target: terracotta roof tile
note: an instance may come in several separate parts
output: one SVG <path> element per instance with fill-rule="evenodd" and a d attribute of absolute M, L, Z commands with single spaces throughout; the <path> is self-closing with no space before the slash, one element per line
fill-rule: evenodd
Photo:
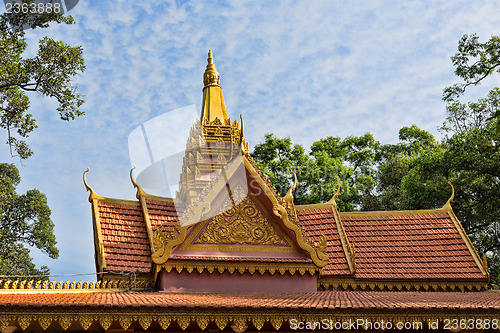
<path fill-rule="evenodd" d="M 356 279 L 374 279 L 378 280 L 389 279 L 426 280 L 430 281 L 439 280 L 475 280 L 485 281 L 486 279 L 481 273 L 474 260 L 448 214 L 444 213 L 406 215 L 348 216 L 340 215 L 349 240 L 356 250 L 356 262 L 357 266 Z"/>
<path fill-rule="evenodd" d="M 0 307 L 44 307 L 48 306 L 59 307 L 71 306 L 80 307 L 110 306 L 122 307 L 139 307 L 144 306 L 162 308 L 183 308 L 187 307 L 196 308 L 242 308 L 301 309 L 364 309 L 368 308 L 383 309 L 424 309 L 491 309 L 500 314 L 500 292 L 389 292 L 379 291 L 323 291 L 307 293 L 262 293 L 258 292 L 246 293 L 177 293 L 155 292 L 122 292 L 70 293 L 0 293 Z"/>
<path fill-rule="evenodd" d="M 106 271 L 119 271 L 124 270 L 125 272 L 134 271 L 138 269 L 143 273 L 149 273 L 151 269 L 152 265 L 150 246 L 148 241 L 147 232 L 143 218 L 141 207 L 139 205 L 114 203 L 112 202 L 98 201 L 98 207 L 100 224 L 106 262 Z"/>
<path fill-rule="evenodd" d="M 330 208 L 324 208 L 320 209 L 312 209 L 297 211 L 297 215 L 300 222 L 311 239 L 316 242 L 319 242 L 321 234 L 325 235 L 327 242 L 327 254 L 330 260 L 328 264 L 322 269 L 322 274 L 326 276 L 342 276 L 351 275 L 348 266 L 344 251 L 342 247 L 333 212 Z"/>
<path fill-rule="evenodd" d="M 168 229 L 168 227 L 173 225 L 178 224 L 178 219 L 176 209 L 174 202 L 154 200 L 155 199 L 146 199 L 146 203 L 150 220 L 153 230 L 154 230 L 161 225 L 164 229 Z"/>

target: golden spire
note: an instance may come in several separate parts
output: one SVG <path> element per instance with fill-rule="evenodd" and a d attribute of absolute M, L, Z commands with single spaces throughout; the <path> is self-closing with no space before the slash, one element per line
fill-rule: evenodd
<path fill-rule="evenodd" d="M 203 81 L 206 87 L 211 85 L 215 85 L 219 86 L 220 84 L 220 76 L 213 62 L 212 54 L 211 50 L 209 50 L 208 57 L 208 62 L 204 75 L 204 79 Z"/>
<path fill-rule="evenodd" d="M 226 111 L 222 90 L 220 86 L 220 76 L 213 62 L 212 53 L 209 49 L 208 58 L 208 63 L 203 78 L 204 85 L 201 118 L 202 124 L 211 124 L 217 117 L 224 126 L 228 121 L 230 126 L 230 121 Z"/>

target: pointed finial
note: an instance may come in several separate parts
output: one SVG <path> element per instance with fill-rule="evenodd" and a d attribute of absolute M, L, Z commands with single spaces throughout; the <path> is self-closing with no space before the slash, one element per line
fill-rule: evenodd
<path fill-rule="evenodd" d="M 130 178 L 132 183 L 135 189 L 136 188 L 137 188 L 136 197 L 138 199 L 140 199 L 140 197 L 146 195 L 146 194 L 133 178 L 133 171 L 136 167 L 135 164 L 132 169 L 130 171 Z"/>
<path fill-rule="evenodd" d="M 452 192 L 451 196 L 443 207 L 444 208 L 451 210 L 452 209 L 451 204 L 453 202 L 455 193 L 453 185 L 452 186 L 451 182 L 448 182 L 448 183 L 451 187 L 452 188 Z"/>
<path fill-rule="evenodd" d="M 290 188 L 286 194 L 283 198 L 285 201 L 293 203 L 293 198 L 292 191 L 296 191 L 295 190 L 297 183 L 297 177 L 295 172 L 291 171 L 291 172 L 294 176 L 294 182 L 292 186 Z"/>
<path fill-rule="evenodd" d="M 94 191 L 87 182 L 86 177 L 86 173 L 89 172 L 89 168 L 87 168 L 87 169 L 83 174 L 83 181 L 87 191 L 90 191 L 90 194 L 88 199 L 90 203 L 91 202 L 95 199 L 101 199 L 103 198 Z"/>
<path fill-rule="evenodd" d="M 336 200 L 338 197 L 340 193 L 340 189 L 341 185 L 339 180 L 336 176 L 335 179 L 336 180 L 338 185 L 336 193 L 332 196 L 332 198 L 326 203 L 334 205 L 336 206 Z"/>
<path fill-rule="evenodd" d="M 220 85 L 220 76 L 213 62 L 213 59 L 211 50 L 209 50 L 208 57 L 207 62 L 208 60 L 208 62 L 204 75 L 204 81 L 203 81 L 205 86 L 216 85 Z"/>

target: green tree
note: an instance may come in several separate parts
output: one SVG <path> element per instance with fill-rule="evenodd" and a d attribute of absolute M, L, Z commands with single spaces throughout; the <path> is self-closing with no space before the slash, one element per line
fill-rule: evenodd
<path fill-rule="evenodd" d="M 28 111 L 30 105 L 27 92 L 36 92 L 41 95 L 56 99 L 59 105 L 57 109 L 61 119 L 68 121 L 84 113 L 78 109 L 83 103 L 82 96 L 76 91 L 76 87 L 72 82 L 73 77 L 84 71 L 83 50 L 81 46 L 72 47 L 64 42 L 45 37 L 40 40 L 37 54 L 33 57 L 24 57 L 27 45 L 23 26 L 29 26 L 33 29 L 48 27 L 50 22 L 72 24 L 73 19 L 54 12 L 32 13 L 19 12 L 5 13 L 0 16 L 0 127 L 6 129 L 8 134 L 8 144 L 13 155 L 13 149 L 22 160 L 33 154 L 24 140 L 37 127 L 36 121 Z M 23 1 L 29 3 L 33 1 Z"/>
<path fill-rule="evenodd" d="M 467 87 L 479 85 L 484 79 L 496 72 L 500 73 L 500 36 L 493 36 L 487 41 L 483 43 L 479 42 L 479 37 L 475 34 L 469 35 L 465 34 L 460 40 L 458 44 L 458 52 L 450 59 L 456 68 L 454 73 L 464 81 L 443 89 L 443 100 L 451 104 L 455 103 L 462 94 L 466 91 Z M 500 111 L 496 110 L 489 118 L 494 119 L 496 123 L 496 130 L 500 132 Z"/>
<path fill-rule="evenodd" d="M 54 12 L 35 13 L 19 11 L 0 15 L 0 127 L 6 130 L 8 137 L 7 141 L 12 156 L 17 156 L 22 160 L 34 154 L 24 140 L 37 126 L 35 118 L 28 112 L 30 105 L 28 94 L 34 93 L 56 99 L 58 103 L 57 111 L 61 119 L 68 121 L 84 113 L 78 109 L 84 101 L 71 80 L 85 70 L 82 46 L 73 46 L 45 37 L 40 40 L 37 53 L 32 57 L 26 57 L 27 45 L 24 28 L 38 29 L 48 27 L 50 23 L 73 23 L 73 19 Z M 58 253 L 50 213 L 45 195 L 34 189 L 22 195 L 17 194 L 15 190 L 20 181 L 19 171 L 14 165 L 2 163 L 0 167 L 0 274 L 18 275 L 49 274 L 47 266 L 37 269 L 30 258 L 28 246 L 35 247 L 52 258 L 58 258 Z M 24 3 L 33 3 L 33 0 L 23 0 Z"/>
<path fill-rule="evenodd" d="M 24 245 L 36 247 L 53 259 L 58 257 L 58 251 L 53 231 L 54 225 L 50 219 L 50 212 L 45 195 L 34 189 L 28 191 L 24 194 L 20 195 L 16 193 L 16 187 L 20 181 L 19 170 L 12 164 L 0 163 L 0 273 L 6 275 L 27 275 L 48 274 L 49 270 L 44 266 L 39 269 L 35 268 L 28 250 Z"/>
<path fill-rule="evenodd" d="M 369 194 L 374 184 L 374 167 L 377 156 L 377 150 L 380 144 L 374 140 L 372 135 L 368 133 L 360 137 L 349 137 L 343 140 L 337 137 L 329 137 L 313 143 L 311 147 L 311 151 L 308 155 L 301 145 L 293 144 L 290 138 L 280 139 L 271 134 L 267 134 L 264 142 L 256 145 L 252 154 L 253 158 L 270 179 L 282 196 L 292 185 L 293 178 L 290 173 L 291 169 L 297 174 L 298 182 L 294 195 L 295 204 L 305 204 L 323 202 L 329 200 L 337 190 L 337 184 L 336 177 L 341 182 L 342 194 L 337 202 L 340 210 L 352 210 L 357 208 L 362 204 L 365 195 Z"/>
<path fill-rule="evenodd" d="M 454 173 L 457 177 L 457 181 L 463 186 L 463 196 L 466 200 L 457 202 L 457 214 L 461 220 L 478 250 L 486 254 L 492 280 L 495 284 L 500 284 L 500 200 L 498 195 L 500 188 L 500 144 L 499 140 L 500 132 L 500 91 L 498 87 L 494 87 L 486 97 L 475 102 L 462 103 L 458 100 L 464 93 L 468 87 L 479 85 L 485 78 L 500 72 L 500 36 L 492 36 L 485 42 L 480 42 L 476 34 L 462 36 L 458 44 L 458 52 L 451 58 L 455 69 L 455 73 L 462 81 L 444 89 L 443 100 L 447 102 L 447 117 L 442 129 L 450 138 L 447 159 L 452 160 L 455 168 Z"/>

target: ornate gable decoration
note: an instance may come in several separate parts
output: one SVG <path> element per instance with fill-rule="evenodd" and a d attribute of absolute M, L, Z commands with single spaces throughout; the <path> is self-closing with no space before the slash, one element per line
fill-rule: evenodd
<path fill-rule="evenodd" d="M 221 213 L 210 220 L 205 228 L 194 243 L 199 244 L 226 244 L 273 245 L 279 246 L 288 244 L 278 234 L 262 213 L 256 206 L 251 199 L 247 196 L 244 200 L 234 207 Z"/>

